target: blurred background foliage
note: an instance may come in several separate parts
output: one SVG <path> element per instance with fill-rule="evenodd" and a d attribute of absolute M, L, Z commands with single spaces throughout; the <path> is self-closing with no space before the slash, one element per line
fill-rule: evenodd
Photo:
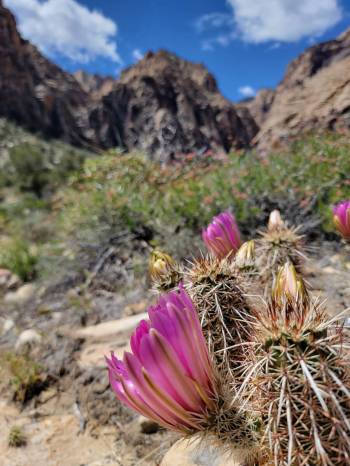
<path fill-rule="evenodd" d="M 248 237 L 265 221 L 271 209 L 279 208 L 291 223 L 307 222 L 305 226 L 309 234 L 317 236 L 333 234 L 331 208 L 333 203 L 350 196 L 350 168 L 349 143 L 343 136 L 327 135 L 321 138 L 312 136 L 291 145 L 289 151 L 270 155 L 268 159 L 259 159 L 255 153 L 233 153 L 223 159 L 188 156 L 184 162 L 162 167 L 138 153 L 121 154 L 114 151 L 98 156 L 79 151 L 61 143 L 49 143 L 46 148 L 35 141 L 22 141 L 8 149 L 0 181 L 0 227 L 4 244 L 3 252 L 0 256 L 0 267 L 10 268 L 24 280 L 44 276 L 62 264 L 67 271 L 67 263 L 81 261 L 80 254 L 83 249 L 90 248 L 119 233 L 135 235 L 151 248 L 155 246 L 161 247 L 180 259 L 193 252 L 193 243 L 200 248 L 200 231 L 216 213 L 229 209 L 235 213 L 244 235 Z"/>

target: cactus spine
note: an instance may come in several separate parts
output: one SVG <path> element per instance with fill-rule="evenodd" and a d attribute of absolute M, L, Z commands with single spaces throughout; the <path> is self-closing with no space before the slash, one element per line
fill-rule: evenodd
<path fill-rule="evenodd" d="M 242 386 L 238 387 L 238 392 L 243 399 L 248 398 L 256 410 L 260 409 L 265 431 L 264 438 L 273 453 L 275 466 L 338 466 L 350 464 L 350 383 L 349 360 L 344 343 L 345 336 L 342 328 L 336 325 L 334 320 L 328 318 L 318 304 L 307 299 L 301 299 L 300 292 L 293 297 L 287 293 L 278 299 L 272 299 L 265 312 L 257 313 L 254 340 L 254 345 L 250 351 L 245 369 L 247 376 Z M 255 393 L 254 401 L 251 396 L 253 389 Z"/>

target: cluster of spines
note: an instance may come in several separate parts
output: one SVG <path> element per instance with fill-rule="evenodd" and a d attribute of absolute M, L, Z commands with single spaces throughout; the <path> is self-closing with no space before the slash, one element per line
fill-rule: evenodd
<path fill-rule="evenodd" d="M 295 296 L 294 302 L 288 294 L 285 299 L 271 300 L 264 312 L 257 313 L 253 343 L 247 355 L 244 371 L 247 375 L 243 383 L 236 389 L 242 400 L 248 399 L 252 409 L 260 410 L 264 431 L 263 440 L 268 444 L 276 466 L 337 466 L 350 464 L 350 382 L 349 359 L 344 348 L 344 335 L 341 327 L 337 326 L 334 320 L 328 318 L 319 305 L 307 299 Z"/>
<path fill-rule="evenodd" d="M 169 255 L 159 250 L 155 249 L 156 250 L 152 251 L 149 265 L 149 272 L 152 282 L 152 286 L 153 290 L 157 293 L 167 292 L 176 289 L 181 281 L 183 277 L 183 273 L 179 264 Z"/>
<path fill-rule="evenodd" d="M 198 311 L 202 329 L 208 343 L 209 349 L 218 368 L 219 372 L 225 374 L 229 371 L 232 376 L 235 369 L 241 362 L 241 343 L 245 342 L 250 332 L 248 327 L 253 324 L 248 299 L 245 290 L 248 284 L 237 272 L 233 263 L 225 259 L 218 259 L 211 256 L 207 256 L 194 262 L 186 274 L 186 287 Z"/>
<path fill-rule="evenodd" d="M 259 273 L 259 280 L 265 285 L 264 295 L 269 296 L 272 284 L 275 280 L 279 270 L 287 261 L 291 263 L 300 274 L 301 274 L 303 265 L 307 257 L 305 251 L 304 237 L 300 232 L 301 227 L 289 227 L 287 223 L 282 219 L 278 211 L 273 211 L 270 216 L 267 228 L 260 232 L 260 238 L 256 241 L 257 245 L 256 250 L 256 263 Z"/>

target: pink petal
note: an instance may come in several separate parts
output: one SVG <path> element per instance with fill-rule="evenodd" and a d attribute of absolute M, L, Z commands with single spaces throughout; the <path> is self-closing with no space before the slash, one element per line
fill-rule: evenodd
<path fill-rule="evenodd" d="M 142 395 L 142 397 L 152 411 L 162 417 L 168 423 L 174 426 L 184 424 L 189 428 L 194 426 L 191 422 L 189 413 L 171 397 L 160 387 L 150 385 L 145 378 L 145 374 L 148 373 L 143 371 L 141 366 L 136 357 L 129 353 L 125 353 L 124 358 L 125 365 L 127 368 L 130 378 L 138 388 L 138 390 Z M 150 375 L 148 379 L 152 379 Z"/>
<path fill-rule="evenodd" d="M 133 354 L 134 354 L 139 357 L 139 350 L 141 341 L 144 335 L 148 334 L 150 327 L 150 325 L 148 321 L 142 320 L 139 324 L 136 329 L 132 335 L 130 340 L 130 344 Z"/>
<path fill-rule="evenodd" d="M 166 340 L 156 330 L 152 329 L 149 336 L 144 338 L 142 342 L 142 364 L 156 383 L 181 406 L 188 411 L 196 412 L 201 410 L 202 408 L 198 394 L 193 384 L 189 378 L 185 377 L 185 373 L 181 364 L 176 354 Z"/>

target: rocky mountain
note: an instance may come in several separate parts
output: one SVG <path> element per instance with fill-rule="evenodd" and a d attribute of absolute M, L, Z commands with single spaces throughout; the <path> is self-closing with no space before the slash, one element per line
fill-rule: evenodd
<path fill-rule="evenodd" d="M 164 161 L 188 152 L 204 153 L 209 150 L 222 152 L 256 145 L 262 154 L 303 132 L 318 130 L 350 130 L 350 29 L 336 39 L 310 47 L 290 64 L 284 78 L 275 90 L 262 89 L 254 99 L 234 105 L 222 96 L 214 78 L 204 66 L 186 61 L 166 51 L 149 52 L 135 65 L 125 70 L 119 79 L 105 78 L 80 71 L 71 75 L 52 63 L 18 33 L 14 17 L 0 0 L 0 116 L 13 120 L 29 130 L 97 151 L 118 146 L 126 150 L 138 149 L 146 152 L 156 159 Z"/>
<path fill-rule="evenodd" d="M 243 101 L 236 105 L 241 109 L 246 108 L 254 119 L 256 123 L 260 128 L 266 119 L 272 105 L 275 95 L 275 90 L 271 89 L 260 89 L 254 98 L 250 98 Z"/>
<path fill-rule="evenodd" d="M 118 81 L 108 80 L 80 73 L 73 76 L 65 72 L 45 58 L 34 46 L 20 36 L 13 16 L 0 0 L 0 116 L 13 120 L 32 131 L 38 131 L 49 137 L 60 138 L 72 144 L 97 150 L 118 146 L 127 150 L 138 149 L 145 151 L 160 160 L 167 160 L 173 156 L 186 152 L 225 151 L 235 148 L 247 147 L 257 131 L 257 126 L 247 110 L 238 114 L 233 104 L 222 97 L 212 76 L 203 66 L 190 63 L 164 51 L 149 53 L 136 65 L 126 70 Z"/>
<path fill-rule="evenodd" d="M 101 98 L 104 95 L 108 94 L 112 89 L 115 82 L 115 79 L 111 77 L 103 77 L 97 74 L 90 74 L 82 70 L 80 70 L 73 73 L 74 78 L 76 79 L 84 91 L 97 99 Z"/>
<path fill-rule="evenodd" d="M 313 131 L 335 130 L 350 131 L 350 29 L 334 40 L 312 46 L 289 64 L 285 76 L 275 91 L 263 90 L 257 94 L 256 98 L 244 105 L 249 109 L 260 128 L 255 140 L 260 153 L 267 153 L 272 147 L 277 147 L 304 132 Z"/>
<path fill-rule="evenodd" d="M 0 115 L 16 122 L 33 131 L 39 131 L 54 138 L 60 138 L 77 145 L 83 145 L 90 144 L 91 140 L 90 136 L 86 130 L 87 122 L 86 108 L 88 103 L 88 97 L 76 80 L 70 75 L 43 57 L 33 45 L 22 39 L 17 30 L 14 17 L 3 5 L 2 0 L 0 1 Z"/>
<path fill-rule="evenodd" d="M 101 102 L 91 113 L 91 120 L 97 124 L 100 141 L 108 146 L 125 145 L 127 149 L 138 148 L 161 159 L 165 153 L 167 157 L 186 152 L 200 151 L 204 152 L 210 149 L 217 151 L 228 151 L 233 148 L 247 147 L 257 131 L 257 127 L 249 112 L 238 114 L 235 107 L 220 94 L 215 80 L 205 67 L 185 61 L 166 51 L 150 52 L 134 66 L 124 71 L 110 93 L 104 96 Z M 117 122 L 116 126 L 109 123 Z"/>

